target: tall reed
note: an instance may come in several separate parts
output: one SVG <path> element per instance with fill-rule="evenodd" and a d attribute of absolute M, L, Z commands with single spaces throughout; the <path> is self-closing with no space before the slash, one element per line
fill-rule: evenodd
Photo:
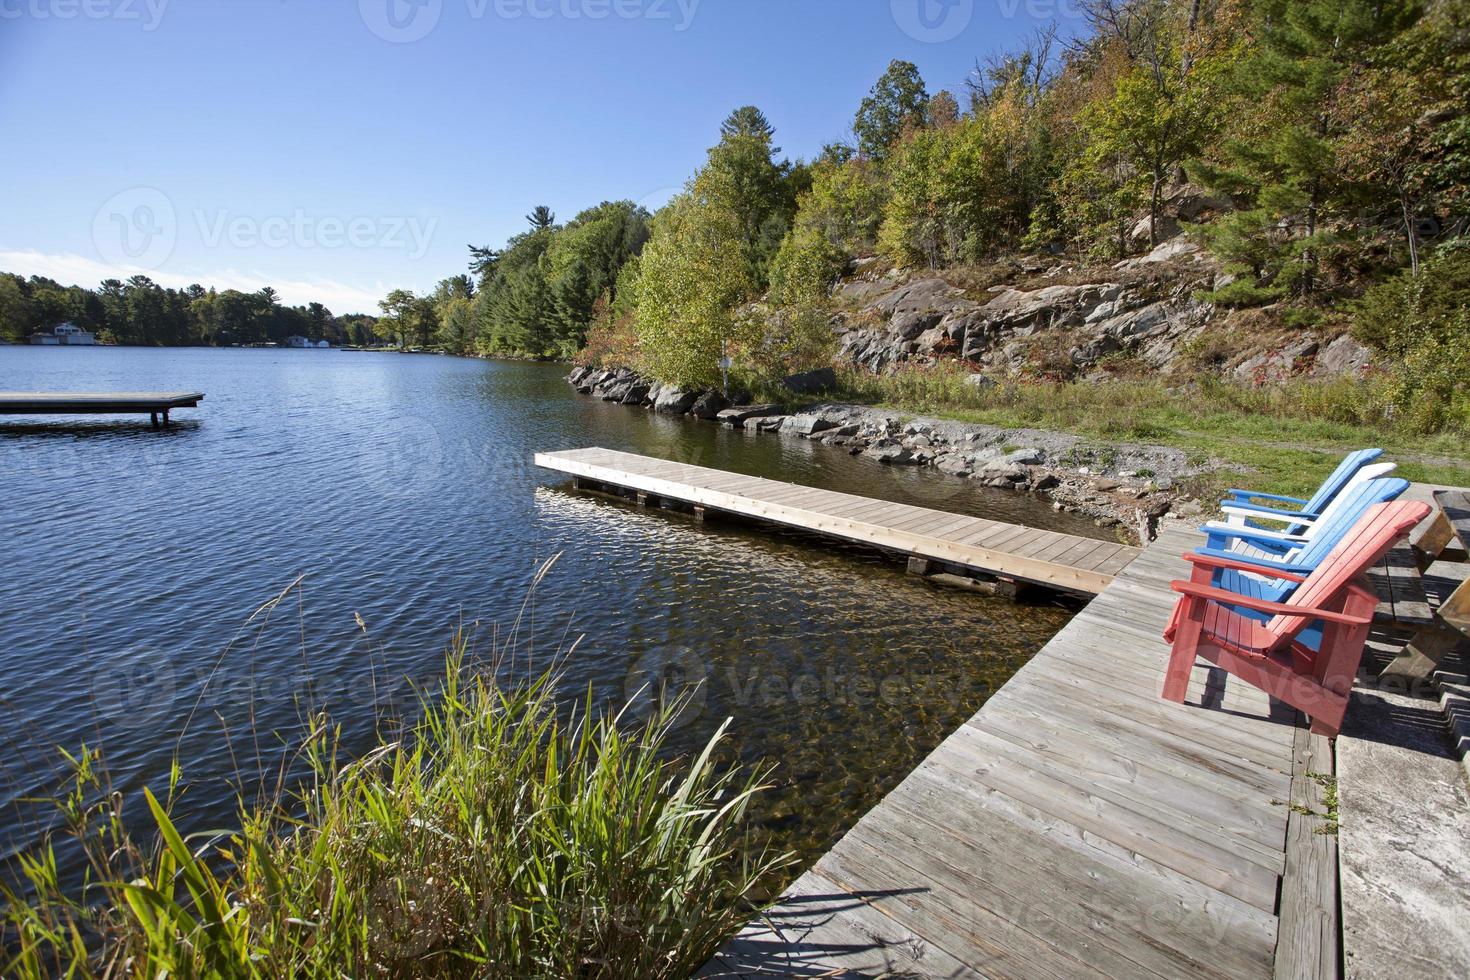
<path fill-rule="evenodd" d="M 300 748 L 308 776 L 299 786 L 240 809 L 237 829 L 185 833 L 177 791 L 181 774 L 175 764 L 163 800 L 144 789 L 147 831 L 130 830 L 121 794 L 111 792 L 94 748 L 70 757 L 70 790 L 56 800 L 67 830 L 87 856 L 85 883 L 64 886 L 53 839 L 18 860 L 18 874 L 3 884 L 4 977 L 686 977 L 751 916 L 788 857 L 749 848 L 744 816 L 760 782 L 720 767 L 715 755 L 728 721 L 693 760 L 671 760 L 664 746 L 680 704 L 666 704 L 642 724 L 597 711 L 590 697 L 570 707 L 558 701 L 555 668 L 526 681 L 501 684 L 492 672 L 468 669 L 466 639 L 458 635 L 448 654 L 442 689 L 421 696 L 419 721 L 359 759 L 344 760 L 339 731 L 325 715 L 314 715 Z"/>

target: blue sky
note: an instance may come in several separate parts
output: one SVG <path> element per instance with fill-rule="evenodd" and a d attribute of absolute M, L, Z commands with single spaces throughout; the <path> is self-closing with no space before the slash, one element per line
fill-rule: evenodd
<path fill-rule="evenodd" d="M 168 285 L 275 286 L 289 303 L 320 299 L 337 312 L 369 311 L 390 287 L 429 289 L 442 277 L 465 270 L 467 244 L 498 244 L 524 227 L 523 214 L 543 202 L 564 219 L 601 200 L 629 198 L 656 208 L 696 170 L 724 115 L 741 104 L 758 104 L 777 127 L 777 143 L 789 156 L 812 157 L 824 143 L 846 136 L 857 103 L 893 57 L 915 61 L 931 89 L 960 90 L 974 63 L 1053 19 L 1070 19 L 1066 0 L 0 0 L 0 160 L 0 269 L 84 284 L 141 271 Z"/>

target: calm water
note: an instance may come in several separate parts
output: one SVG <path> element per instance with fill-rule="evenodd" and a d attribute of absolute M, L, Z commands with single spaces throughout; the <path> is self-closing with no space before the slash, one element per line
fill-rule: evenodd
<path fill-rule="evenodd" d="M 58 768 L 57 746 L 101 745 L 122 789 L 158 782 L 176 750 L 184 765 L 195 826 L 222 826 L 232 811 L 232 777 L 274 760 L 307 708 L 330 708 L 356 750 L 368 745 L 380 710 L 413 701 L 406 678 L 432 682 L 456 625 L 477 625 L 481 648 L 515 619 L 538 561 L 562 553 L 521 627 L 518 654 L 543 661 L 577 634 L 586 634 L 568 666 L 568 687 L 620 702 L 653 671 L 675 668 L 705 682 L 677 735 L 681 749 L 699 745 L 727 715 L 734 718 L 732 751 L 748 762 L 775 761 L 777 786 L 759 815 L 773 839 L 815 857 L 1066 622 L 1067 610 L 939 591 L 906 576 L 898 562 L 856 549 L 834 549 L 800 536 L 634 508 L 572 491 L 562 477 L 532 468 L 532 453 L 593 444 L 1086 534 L 1101 533 L 1032 499 L 929 473 L 884 468 L 821 445 L 659 416 L 574 395 L 557 367 L 343 351 L 47 349 L 0 346 L 0 389 L 197 390 L 208 393 L 199 410 L 179 410 L 173 430 L 153 432 L 145 420 L 0 420 L 0 669 L 6 681 L 0 703 L 0 848 L 25 843 L 20 798 L 48 788 Z M 250 620 L 259 606 L 285 591 L 283 602 Z"/>

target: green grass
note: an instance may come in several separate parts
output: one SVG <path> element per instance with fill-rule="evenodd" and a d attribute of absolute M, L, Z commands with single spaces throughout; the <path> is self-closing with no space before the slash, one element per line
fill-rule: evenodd
<path fill-rule="evenodd" d="M 1244 468 L 1241 472 L 1208 473 L 1188 488 L 1206 498 L 1225 486 L 1243 483 L 1261 491 L 1299 495 L 1314 489 L 1347 450 L 1371 445 L 1383 447 L 1399 465 L 1399 474 L 1416 481 L 1470 486 L 1470 455 L 1462 432 L 1419 434 L 1398 427 L 1375 382 L 1354 380 L 1295 382 L 1273 387 L 1248 387 L 1211 379 L 1173 390 L 1156 381 L 1002 383 L 978 389 L 962 383 L 967 372 L 957 366 L 939 366 L 880 376 L 853 370 L 840 373 L 841 398 L 897 410 L 1009 428 L 1033 428 L 1073 433 L 1101 442 L 1145 442 L 1180 448 L 1200 463 L 1211 458 Z"/>
<path fill-rule="evenodd" d="M 679 705 L 667 706 L 642 725 L 557 704 L 554 673 L 508 688 L 466 667 L 464 638 L 458 638 L 449 656 L 443 689 L 423 699 L 421 721 L 358 760 L 343 762 L 332 723 L 317 716 L 300 752 L 308 775 L 299 789 L 241 809 L 235 830 L 186 833 L 179 819 L 181 774 L 176 765 L 162 795 L 127 801 L 111 791 L 94 749 L 73 756 L 71 789 L 54 802 L 90 865 L 85 884 L 64 886 L 53 841 L 19 860 L 20 878 L 4 887 L 0 975 L 98 977 L 687 977 L 748 919 L 786 858 L 747 849 L 745 811 L 759 784 L 718 767 L 713 757 L 723 728 L 693 760 L 669 760 L 663 746 Z"/>

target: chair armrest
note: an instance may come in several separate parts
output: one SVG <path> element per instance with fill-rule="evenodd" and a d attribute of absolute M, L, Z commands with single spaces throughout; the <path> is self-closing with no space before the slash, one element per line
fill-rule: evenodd
<path fill-rule="evenodd" d="M 1227 515 L 1280 521 L 1285 523 L 1301 525 L 1312 525 L 1319 519 L 1319 515 L 1310 512 L 1281 510 L 1242 502 L 1229 501 L 1222 503 L 1221 510 Z"/>
<path fill-rule="evenodd" d="M 1228 569 L 1257 574 L 1261 574 L 1264 570 L 1260 567 L 1238 557 L 1224 558 L 1211 554 L 1193 553 L 1183 554 L 1184 559 L 1196 565 L 1217 569 Z M 1306 575 L 1272 569 L 1269 573 L 1271 577 L 1297 583 L 1305 582 Z"/>
<path fill-rule="evenodd" d="M 1216 602 L 1225 605 L 1241 607 L 1275 615 L 1299 616 L 1350 625 L 1367 625 L 1372 623 L 1373 616 L 1355 616 L 1340 612 L 1267 601 L 1244 596 L 1214 587 L 1176 580 L 1171 583 L 1171 589 L 1187 596 Z"/>
<path fill-rule="evenodd" d="M 1299 535 L 1252 527 L 1214 522 L 1209 522 L 1201 528 L 1208 534 L 1217 534 L 1240 538 L 1248 538 L 1252 540 L 1271 544 L 1290 545 L 1298 545 L 1306 543 L 1306 537 Z"/>
<path fill-rule="evenodd" d="M 1270 576 L 1277 576 L 1282 572 L 1299 576 L 1306 576 L 1316 569 L 1283 561 L 1270 560 L 1256 556 L 1236 553 L 1208 546 L 1196 549 L 1196 554 L 1221 559 L 1243 563 L 1252 566 L 1246 570 Z"/>
<path fill-rule="evenodd" d="M 1299 507 L 1303 507 L 1310 501 L 1288 496 L 1238 489 L 1231 489 L 1226 491 L 1230 497 L 1244 503 L 1252 499 L 1272 500 L 1283 503 L 1293 504 Z"/>

